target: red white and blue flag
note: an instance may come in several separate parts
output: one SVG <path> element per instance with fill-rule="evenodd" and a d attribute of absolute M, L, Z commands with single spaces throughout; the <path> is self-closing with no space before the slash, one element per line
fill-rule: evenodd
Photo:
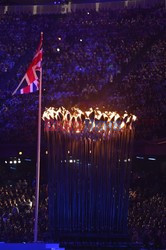
<path fill-rule="evenodd" d="M 41 32 L 41 37 L 39 45 L 35 55 L 34 56 L 31 63 L 28 68 L 24 76 L 16 89 L 13 93 L 13 96 L 15 93 L 24 94 L 31 93 L 36 91 L 39 90 L 40 82 L 40 75 L 42 70 L 41 61 L 42 63 L 43 47 L 42 49 L 43 41 L 43 35 Z M 24 84 L 24 88 L 23 86 Z"/>

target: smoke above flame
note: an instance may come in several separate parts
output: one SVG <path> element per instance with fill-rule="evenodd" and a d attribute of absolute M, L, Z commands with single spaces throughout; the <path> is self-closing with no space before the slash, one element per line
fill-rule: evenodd
<path fill-rule="evenodd" d="M 86 132 L 93 132 L 103 134 L 107 134 L 113 131 L 119 131 L 124 129 L 128 127 L 132 128 L 132 123 L 137 119 L 135 115 L 129 114 L 126 111 L 122 116 L 116 112 L 107 111 L 102 111 L 97 108 L 91 108 L 87 111 L 83 111 L 77 107 L 73 107 L 70 111 L 62 107 L 57 108 L 51 107 L 45 110 L 43 114 L 42 118 L 45 122 L 45 130 L 54 131 L 58 131 L 70 133 L 75 133 L 77 134 Z"/>

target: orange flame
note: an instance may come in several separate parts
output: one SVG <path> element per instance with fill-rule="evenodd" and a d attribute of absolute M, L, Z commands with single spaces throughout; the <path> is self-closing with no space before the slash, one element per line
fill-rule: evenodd
<path fill-rule="evenodd" d="M 100 108 L 94 108 L 96 109 L 91 108 L 87 111 L 83 111 L 76 107 L 71 108 L 71 112 L 63 107 L 56 108 L 50 107 L 51 108 L 47 108 L 43 114 L 42 119 L 47 123 L 46 127 L 50 129 L 50 127 L 54 128 L 54 130 L 62 130 L 69 133 L 74 132 L 78 134 L 86 131 L 87 132 L 109 133 L 109 135 L 111 130 L 122 130 L 127 127 L 126 126 L 130 125 L 131 128 L 132 123 L 137 119 L 135 115 L 129 114 L 125 111 L 126 112 L 122 115 L 121 115 L 116 112 L 107 111 L 107 110 L 103 112 L 98 109 Z M 50 124 L 50 121 L 54 121 L 53 125 Z"/>

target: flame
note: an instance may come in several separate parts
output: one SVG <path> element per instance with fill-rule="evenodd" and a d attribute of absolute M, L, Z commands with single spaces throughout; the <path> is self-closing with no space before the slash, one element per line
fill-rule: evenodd
<path fill-rule="evenodd" d="M 123 120 L 120 126 L 120 128 L 121 130 L 124 126 L 125 128 L 125 122 Z"/>
<path fill-rule="evenodd" d="M 56 108 L 50 107 L 45 110 L 42 117 L 46 124 L 46 129 L 48 126 L 49 130 L 51 125 L 53 131 L 61 131 L 69 133 L 74 133 L 78 134 L 86 132 L 91 133 L 111 134 L 112 129 L 113 130 L 117 130 L 117 131 L 125 129 L 127 125 L 130 129 L 132 124 L 137 118 L 135 115 L 129 114 L 125 111 L 126 112 L 122 115 L 121 115 L 116 112 L 112 112 L 107 110 L 103 112 L 98 108 L 92 109 L 94 108 L 89 108 L 89 110 L 85 111 L 83 111 L 76 107 L 71 108 L 71 112 L 63 107 Z M 54 124 L 50 125 L 51 124 L 50 120 L 54 120 Z"/>

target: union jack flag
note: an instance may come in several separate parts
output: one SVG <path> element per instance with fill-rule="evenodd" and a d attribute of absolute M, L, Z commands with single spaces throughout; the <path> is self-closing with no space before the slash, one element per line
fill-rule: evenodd
<path fill-rule="evenodd" d="M 43 50 L 42 46 L 43 44 L 43 33 L 41 33 L 41 36 L 39 45 L 35 55 L 34 56 L 31 63 L 30 64 L 24 76 L 16 89 L 13 93 L 13 96 L 15 93 L 24 94 L 31 93 L 36 91 L 39 90 L 40 83 L 40 79 L 39 75 L 41 74 L 42 68 L 41 64 L 42 60 Z M 25 87 L 21 88 L 21 85 L 22 87 L 24 83 Z M 37 73 L 38 71 L 39 73 L 39 74 Z"/>

